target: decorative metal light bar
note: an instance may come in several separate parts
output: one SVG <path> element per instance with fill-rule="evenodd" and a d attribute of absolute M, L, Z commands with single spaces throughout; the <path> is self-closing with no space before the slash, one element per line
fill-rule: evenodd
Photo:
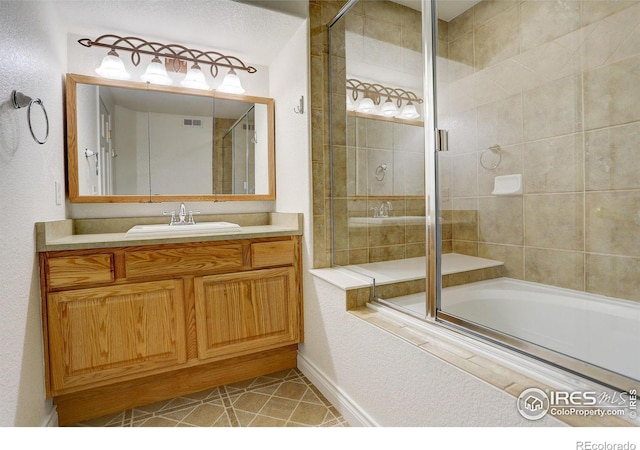
<path fill-rule="evenodd" d="M 413 92 L 400 88 L 395 88 L 384 86 L 378 83 L 371 83 L 352 78 L 346 80 L 346 89 L 352 93 L 347 93 L 347 100 L 353 105 L 351 109 L 354 109 L 360 112 L 370 113 L 374 111 L 376 107 L 381 105 L 380 114 L 389 117 L 398 117 L 408 119 L 416 119 L 419 115 L 413 103 L 420 104 L 424 101 Z M 360 103 L 356 108 L 355 104 L 362 94 Z M 406 103 L 403 108 L 404 101 Z"/>
<path fill-rule="evenodd" d="M 166 70 L 157 65 L 152 69 L 152 64 L 161 64 L 160 57 L 171 59 L 174 71 L 179 72 L 183 62 L 192 63 L 191 69 L 197 72 L 198 82 L 206 84 L 200 70 L 200 65 L 209 65 L 209 71 L 212 77 L 217 77 L 220 67 L 230 68 L 228 75 L 236 78 L 232 81 L 238 85 L 236 93 L 244 92 L 239 83 L 235 70 L 245 71 L 249 73 L 255 73 L 258 69 L 247 65 L 237 57 L 223 54 L 215 51 L 203 51 L 186 47 L 179 44 L 168 44 L 147 41 L 141 38 L 132 36 L 124 37 L 111 34 L 106 34 L 95 39 L 83 38 L 77 41 L 85 47 L 103 47 L 111 49 L 103 61 L 103 65 L 108 62 L 116 68 L 111 77 L 105 69 L 101 72 L 98 68 L 97 73 L 114 78 L 127 79 L 129 76 L 119 58 L 117 51 L 131 52 L 131 61 L 134 66 L 138 66 L 141 61 L 141 55 L 149 55 L 154 57 L 145 75 L 157 69 L 166 73 L 158 78 L 158 84 L 165 84 L 161 81 L 167 78 Z M 143 80 L 153 82 L 154 76 L 143 78 Z M 226 92 L 235 92 L 230 90 Z M 168 80 L 166 84 L 170 84 Z"/>

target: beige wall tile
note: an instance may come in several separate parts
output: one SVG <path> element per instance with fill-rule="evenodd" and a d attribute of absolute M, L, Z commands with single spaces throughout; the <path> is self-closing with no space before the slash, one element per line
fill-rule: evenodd
<path fill-rule="evenodd" d="M 580 14 L 581 6 L 580 2 L 573 0 L 559 0 L 555 1 L 525 1 L 521 3 L 522 50 L 525 51 L 538 46 L 556 38 L 564 35 L 578 28 L 580 24 Z"/>
<path fill-rule="evenodd" d="M 478 124 L 477 126 L 478 132 L 477 143 L 478 149 L 484 149 L 494 145 L 506 146 L 521 143 L 523 138 L 522 132 L 523 126 L 523 118 L 522 99 L 521 95 L 515 95 L 506 99 L 495 102 L 479 107 L 477 115 Z"/>
<path fill-rule="evenodd" d="M 638 149 L 640 145 L 640 122 L 627 125 L 603 129 L 586 133 L 585 138 L 585 156 L 586 190 L 594 190 L 640 189 L 640 178 L 638 174 Z"/>
<path fill-rule="evenodd" d="M 603 19 L 617 12 L 638 4 L 638 1 L 631 1 L 619 0 L 615 1 L 605 0 L 591 0 L 582 2 L 582 24 L 589 24 Z"/>
<path fill-rule="evenodd" d="M 452 239 L 456 241 L 460 240 L 473 241 L 478 241 L 478 211 L 473 209 L 467 210 L 455 210 L 451 211 L 452 233 Z"/>
<path fill-rule="evenodd" d="M 632 300 L 640 301 L 640 258 L 586 254 L 586 291 L 607 296 Z"/>
<path fill-rule="evenodd" d="M 573 133 L 580 130 L 582 122 L 582 96 L 581 91 L 582 87 L 581 78 L 574 76 L 570 76 L 546 84 L 523 94 L 524 142 Z"/>
<path fill-rule="evenodd" d="M 616 63 L 599 68 L 585 73 L 584 80 L 584 104 L 585 128 L 589 130 L 632 122 L 640 120 L 640 83 L 640 71 L 636 69 L 640 64 L 640 56 L 635 56 Z"/>
<path fill-rule="evenodd" d="M 524 279 L 524 248 L 521 246 L 512 246 L 491 244 L 479 243 L 478 248 L 478 256 L 484 258 L 500 261 L 504 262 L 504 276 L 506 277 L 518 279 Z"/>
<path fill-rule="evenodd" d="M 448 135 L 449 153 L 453 153 L 458 154 L 471 152 L 477 150 L 477 109 L 464 111 L 453 114 L 439 116 L 438 121 L 439 127 L 448 131 Z"/>
<path fill-rule="evenodd" d="M 477 184 L 478 160 L 478 156 L 476 152 L 466 154 L 456 155 L 451 158 L 452 170 L 456 175 L 452 180 L 451 187 L 451 195 L 454 197 L 470 197 L 478 195 Z"/>
<path fill-rule="evenodd" d="M 492 18 L 510 8 L 514 7 L 514 2 L 507 0 L 485 0 L 478 3 L 473 7 L 474 13 L 474 26 L 477 28 Z"/>
<path fill-rule="evenodd" d="M 448 35 L 448 31 L 449 23 L 443 20 L 439 19 L 437 21 L 437 25 L 438 39 L 443 41 L 448 42 L 449 38 Z"/>
<path fill-rule="evenodd" d="M 583 251 L 584 247 L 584 198 L 582 193 L 576 194 L 525 195 L 525 245 L 533 247 Z"/>
<path fill-rule="evenodd" d="M 448 23 L 448 37 L 449 43 L 459 38 L 463 35 L 473 30 L 474 25 L 473 18 L 473 9 L 468 9 L 453 19 Z"/>
<path fill-rule="evenodd" d="M 640 256 L 640 191 L 620 191 L 616 192 L 591 192 L 586 194 L 586 252 L 633 256 Z"/>
<path fill-rule="evenodd" d="M 516 196 L 512 197 L 483 197 L 479 198 L 479 241 L 487 243 L 505 244 L 518 245 L 523 245 L 524 240 L 523 235 L 523 201 L 522 196 Z"/>
<path fill-rule="evenodd" d="M 574 192 L 583 190 L 583 141 L 582 134 L 572 134 L 566 136 L 527 143 L 524 146 L 524 193 L 532 193 Z"/>
<path fill-rule="evenodd" d="M 474 64 L 474 40 L 472 32 L 468 32 L 453 41 L 449 42 L 447 55 L 448 63 L 448 76 L 450 82 L 472 75 L 475 71 Z"/>
<path fill-rule="evenodd" d="M 388 260 L 405 259 L 405 245 L 393 245 L 395 246 L 375 247 L 371 247 L 369 250 L 369 262 L 390 261 Z"/>
<path fill-rule="evenodd" d="M 453 240 L 452 252 L 472 256 L 478 256 L 478 241 L 469 241 Z"/>
<path fill-rule="evenodd" d="M 520 9 L 518 4 L 514 2 L 514 6 L 500 13 L 474 30 L 474 60 L 476 69 L 483 69 L 518 54 L 520 49 Z"/>
<path fill-rule="evenodd" d="M 583 290 L 584 286 L 584 254 L 579 252 L 574 252 L 555 250 L 540 249 L 527 247 L 525 250 L 525 280 L 530 281 L 577 290 Z"/>

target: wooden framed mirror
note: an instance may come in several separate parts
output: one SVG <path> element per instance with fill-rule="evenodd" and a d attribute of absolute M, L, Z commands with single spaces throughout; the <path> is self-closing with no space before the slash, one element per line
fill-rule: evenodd
<path fill-rule="evenodd" d="M 113 80 L 74 74 L 66 74 L 67 156 L 69 195 L 71 203 L 94 203 L 200 201 L 250 201 L 275 200 L 275 132 L 273 99 L 136 82 Z"/>

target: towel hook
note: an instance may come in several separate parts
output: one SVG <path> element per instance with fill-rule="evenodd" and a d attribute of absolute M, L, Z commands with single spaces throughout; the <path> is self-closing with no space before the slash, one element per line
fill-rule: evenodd
<path fill-rule="evenodd" d="M 301 96 L 299 102 L 299 106 L 298 106 L 294 108 L 294 112 L 297 114 L 304 114 L 304 96 Z"/>
<path fill-rule="evenodd" d="M 13 90 L 11 96 L 13 105 L 15 109 L 19 109 L 27 107 L 27 117 L 29 129 L 33 138 L 37 143 L 42 145 L 48 140 L 49 132 L 49 122 L 47 113 L 42 100 L 38 98 L 34 99 L 15 90 Z M 46 129 L 44 139 L 41 140 L 37 138 L 34 132 L 31 120 L 31 109 L 33 104 L 38 104 L 41 108 L 45 117 Z"/>

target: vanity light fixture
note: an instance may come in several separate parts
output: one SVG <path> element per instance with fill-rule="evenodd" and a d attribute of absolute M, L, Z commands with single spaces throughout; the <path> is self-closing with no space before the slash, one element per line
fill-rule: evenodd
<path fill-rule="evenodd" d="M 127 80 L 131 78 L 131 76 L 126 69 L 123 62 L 116 51 L 112 49 L 108 53 L 103 59 L 100 66 L 94 71 L 99 75 L 108 78 L 120 80 Z"/>
<path fill-rule="evenodd" d="M 414 92 L 403 89 L 384 86 L 378 83 L 373 83 L 365 82 L 352 78 L 346 80 L 347 98 L 347 109 L 350 110 L 350 104 L 356 104 L 359 97 L 363 97 L 355 111 L 374 115 L 377 106 L 381 104 L 381 99 L 387 99 L 380 107 L 379 114 L 386 117 L 394 117 L 409 120 L 418 119 L 420 115 L 415 105 L 423 103 L 423 100 L 417 96 Z"/>
<path fill-rule="evenodd" d="M 96 72 L 100 75 L 108 78 L 129 79 L 130 77 L 116 51 L 126 51 L 131 53 L 131 63 L 137 67 L 141 61 L 141 55 L 151 55 L 153 59 L 142 76 L 142 80 L 150 83 L 166 85 L 174 83 L 160 59 L 165 58 L 173 60 L 173 64 L 169 64 L 169 68 L 178 73 L 179 66 L 185 62 L 191 63 L 191 68 L 180 85 L 187 87 L 199 89 L 209 89 L 209 86 L 200 67 L 204 65 L 210 65 L 209 72 L 214 79 L 218 74 L 220 68 L 228 68 L 229 71 L 219 89 L 224 92 L 236 93 L 240 94 L 245 92 L 235 70 L 241 70 L 250 73 L 256 73 L 257 69 L 247 65 L 237 57 L 228 55 L 213 51 L 204 51 L 193 49 L 177 44 L 164 44 L 157 42 L 150 42 L 138 37 L 122 37 L 108 33 L 93 40 L 87 38 L 83 38 L 77 41 L 82 45 L 88 47 L 96 46 L 110 48 L 109 52 Z"/>

